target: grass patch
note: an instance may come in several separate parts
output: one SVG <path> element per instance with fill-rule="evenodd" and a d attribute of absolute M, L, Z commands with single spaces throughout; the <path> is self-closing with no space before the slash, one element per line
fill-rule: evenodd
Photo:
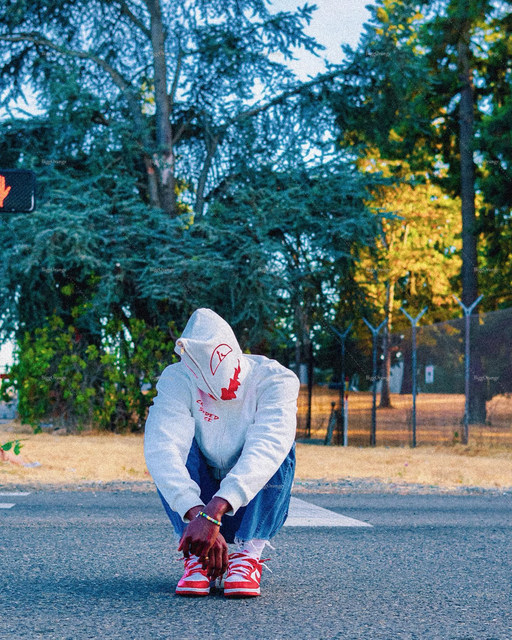
<path fill-rule="evenodd" d="M 447 488 L 453 488 L 463 486 L 475 486 L 485 488 L 512 488 L 512 451 L 502 448 L 461 446 L 445 447 L 423 446 L 413 449 L 406 447 L 347 448 L 317 446 L 298 443 L 297 448 L 297 479 L 323 479 L 332 481 L 347 478 L 358 479 L 362 478 L 375 479 L 388 483 L 407 483 L 431 485 Z"/>
<path fill-rule="evenodd" d="M 376 479 L 389 483 L 415 483 L 450 488 L 465 486 L 476 486 L 486 488 L 512 488 L 512 450 L 507 447 L 478 444 L 466 446 L 420 446 L 415 449 L 407 447 L 378 447 L 374 448 L 352 447 L 328 447 L 297 442 L 297 480 L 311 480 Z M 122 435 L 95 432 L 61 436 L 46 433 L 36 434 L 13 431 L 0 431 L 0 442 L 22 438 L 24 445 L 18 460 L 26 463 L 39 462 L 42 466 L 31 468 L 0 461 L 0 485 L 30 484 L 35 486 L 80 484 L 84 482 L 147 481 L 151 479 L 146 467 L 143 455 L 143 437 L 139 435 Z"/>

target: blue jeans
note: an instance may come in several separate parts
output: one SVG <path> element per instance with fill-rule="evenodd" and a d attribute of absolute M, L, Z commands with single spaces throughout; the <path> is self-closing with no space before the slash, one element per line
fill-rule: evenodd
<path fill-rule="evenodd" d="M 295 469 L 295 443 L 281 466 L 268 482 L 245 507 L 240 507 L 234 516 L 224 516 L 220 532 L 229 544 L 237 540 L 263 539 L 268 540 L 277 534 L 287 517 Z M 191 477 L 201 487 L 201 499 L 203 503 L 207 504 L 220 487 L 220 480 L 214 478 L 208 465 L 195 440 L 194 440 L 187 460 L 186 467 Z M 178 513 L 173 511 L 157 487 L 158 492 L 164 507 L 177 535 L 180 537 L 187 525 L 181 518 Z"/>

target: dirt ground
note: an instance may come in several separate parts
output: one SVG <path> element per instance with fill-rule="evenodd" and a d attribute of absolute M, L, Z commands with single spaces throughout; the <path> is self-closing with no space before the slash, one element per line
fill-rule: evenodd
<path fill-rule="evenodd" d="M 416 483 L 447 488 L 466 486 L 499 489 L 512 488 L 512 448 L 499 445 L 492 446 L 479 444 L 443 446 L 393 447 L 379 446 L 375 448 L 351 446 L 345 448 L 336 446 L 326 447 L 317 442 L 297 442 L 297 480 L 317 480 L 336 481 L 350 479 L 374 479 L 386 483 Z M 0 444 L 19 438 L 23 446 L 19 457 L 8 452 L 0 463 L 0 487 L 24 484 L 36 486 L 97 482 L 132 481 L 151 480 L 143 456 L 143 437 L 139 435 L 123 435 L 92 433 L 77 435 L 56 435 L 52 433 L 32 434 L 29 428 L 13 424 L 0 426 Z"/>

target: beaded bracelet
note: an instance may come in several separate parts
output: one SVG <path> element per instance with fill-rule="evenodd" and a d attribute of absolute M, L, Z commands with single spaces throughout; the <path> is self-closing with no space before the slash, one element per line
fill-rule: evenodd
<path fill-rule="evenodd" d="M 215 519 L 207 514 L 201 511 L 196 515 L 196 518 L 200 516 L 204 517 L 205 518 L 209 521 L 215 524 L 220 527 L 221 526 L 221 522 L 220 521 Z"/>

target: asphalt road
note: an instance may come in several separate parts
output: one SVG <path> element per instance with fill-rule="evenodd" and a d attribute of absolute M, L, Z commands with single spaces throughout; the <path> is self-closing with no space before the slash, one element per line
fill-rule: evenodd
<path fill-rule="evenodd" d="M 155 493 L 85 491 L 81 492 L 34 492 L 27 496 L 0 496 L 0 502 L 16 505 L 0 510 L 0 639 L 63 640 L 99 639 L 146 640 L 168 639 L 301 640 L 393 640 L 397 639 L 482 640 L 512 640 L 512 496 L 495 496 L 310 494 L 297 496 L 346 516 L 371 523 L 374 527 L 285 527 L 274 541 L 271 564 L 273 573 L 264 572 L 261 597 L 251 600 L 225 600 L 220 593 L 199 600 L 174 596 L 174 587 L 182 571 L 165 514 Z"/>

